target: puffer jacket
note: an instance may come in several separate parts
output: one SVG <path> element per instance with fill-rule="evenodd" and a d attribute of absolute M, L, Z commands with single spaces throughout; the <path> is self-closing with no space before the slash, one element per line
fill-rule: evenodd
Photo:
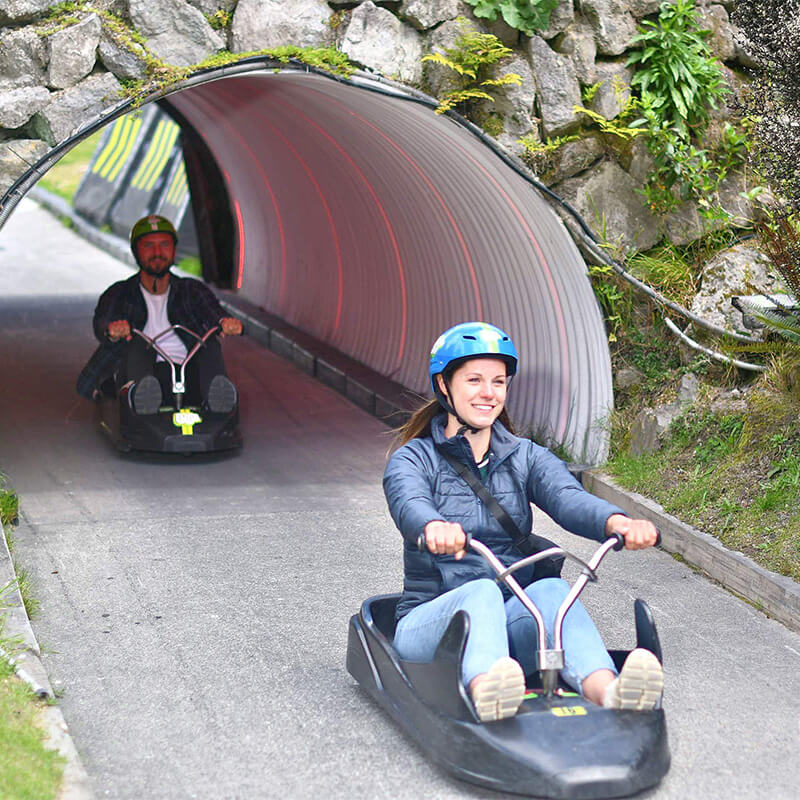
<path fill-rule="evenodd" d="M 496 576 L 479 554 L 467 553 L 459 562 L 451 555 L 444 556 L 418 552 L 417 541 L 427 523 L 435 519 L 460 523 L 463 529 L 488 546 L 508 566 L 522 557 L 505 530 L 436 448 L 436 443 L 478 472 L 467 438 L 463 434 L 446 440 L 444 433 L 446 417 L 442 414 L 432 420 L 432 437 L 415 438 L 400 448 L 389 459 L 382 484 L 391 515 L 404 538 L 404 588 L 397 610 L 398 620 L 415 606 L 474 579 Z M 612 514 L 625 514 L 621 509 L 585 491 L 560 459 L 532 441 L 514 436 L 499 422 L 495 422 L 492 431 L 486 487 L 513 519 L 524 534 L 532 531 L 531 501 L 567 531 L 598 541 L 605 539 L 605 523 Z M 533 581 L 534 564 L 515 573 L 517 579 L 524 587 Z"/>

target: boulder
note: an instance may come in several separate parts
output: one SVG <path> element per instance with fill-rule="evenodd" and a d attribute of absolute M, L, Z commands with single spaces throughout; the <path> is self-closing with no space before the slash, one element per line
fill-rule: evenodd
<path fill-rule="evenodd" d="M 199 63 L 224 47 L 225 43 L 218 33 L 213 30 L 201 11 L 191 6 L 184 0 L 129 0 L 130 16 L 134 26 L 146 39 L 146 46 L 155 56 L 166 63 L 181 66 L 189 66 Z"/>
<path fill-rule="evenodd" d="M 29 22 L 41 16 L 53 4 L 52 0 L 4 0 L 0 5 L 0 26 L 13 25 Z"/>
<path fill-rule="evenodd" d="M 409 84 L 419 84 L 422 77 L 422 65 L 423 43 L 422 36 L 414 29 L 405 25 L 388 10 L 378 7 L 370 0 L 366 0 L 353 11 L 340 46 L 349 58 L 369 68 Z"/>
<path fill-rule="evenodd" d="M 0 128 L 14 129 L 22 126 L 29 121 L 32 116 L 46 106 L 50 101 L 50 92 L 44 87 L 21 87 L 0 93 Z"/>
<path fill-rule="evenodd" d="M 655 168 L 655 161 L 648 147 L 646 134 L 640 134 L 633 139 L 627 152 L 628 158 L 621 163 L 623 167 L 633 179 L 640 186 L 645 184 L 648 176 Z"/>
<path fill-rule="evenodd" d="M 474 25 L 465 24 L 463 20 L 450 20 L 443 23 L 428 33 L 424 42 L 424 50 L 429 53 L 439 53 L 444 54 L 446 50 L 454 48 L 457 39 L 471 28 L 475 29 Z M 446 91 L 452 88 L 454 84 L 454 72 L 442 65 L 431 62 L 424 62 L 422 72 L 425 88 L 438 98 Z"/>
<path fill-rule="evenodd" d="M 548 185 L 553 185 L 576 175 L 586 170 L 598 161 L 604 154 L 603 145 L 597 137 L 590 136 L 566 142 L 550 157 L 541 178 Z"/>
<path fill-rule="evenodd" d="M 74 85 L 88 75 L 94 67 L 101 31 L 101 22 L 97 14 L 92 13 L 77 23 L 62 29 L 47 37 L 47 41 L 49 56 L 47 84 L 51 89 L 64 89 Z"/>
<path fill-rule="evenodd" d="M 536 95 L 532 71 L 528 61 L 520 56 L 499 66 L 496 70 L 497 75 L 516 73 L 522 77 L 522 83 L 498 88 L 492 93 L 495 97 L 495 104 L 487 104 L 503 119 L 503 131 L 495 137 L 505 148 L 519 156 L 524 153 L 524 148 L 517 140 L 530 134 L 534 131 L 533 112 Z"/>
<path fill-rule="evenodd" d="M 574 5 L 573 0 L 558 0 L 558 5 L 551 13 L 547 28 L 537 32 L 543 39 L 548 40 L 555 38 L 557 35 L 565 31 L 575 18 Z"/>
<path fill-rule="evenodd" d="M 31 27 L 0 32 L 0 89 L 9 89 L 24 86 L 43 85 L 46 80 L 47 50 L 43 40 Z"/>
<path fill-rule="evenodd" d="M 598 53 L 602 55 L 613 56 L 621 55 L 628 47 L 631 40 L 637 33 L 636 21 L 629 10 L 629 3 L 624 0 L 582 0 L 581 5 L 582 10 L 594 33 Z"/>
<path fill-rule="evenodd" d="M 470 13 L 471 7 L 461 0 L 404 0 L 401 4 L 399 10 L 400 15 L 418 30 L 423 31 L 431 28 L 445 21 L 455 19 L 460 16 L 465 17 Z"/>
<path fill-rule="evenodd" d="M 46 143 L 40 140 L 24 139 L 0 142 L 0 197 L 4 194 L 19 177 L 28 170 L 31 164 L 36 162 L 47 153 L 50 149 Z"/>
<path fill-rule="evenodd" d="M 676 400 L 672 403 L 661 405 L 654 409 L 648 408 L 643 409 L 635 419 L 631 429 L 630 451 L 632 455 L 637 456 L 660 449 L 672 423 L 686 411 L 696 400 L 699 390 L 699 381 L 694 374 L 689 373 L 682 376 Z"/>
<path fill-rule="evenodd" d="M 548 138 L 565 134 L 580 124 L 580 116 L 574 107 L 581 104 L 580 86 L 572 62 L 569 57 L 557 53 L 551 49 L 545 40 L 538 36 L 532 36 L 529 42 L 528 48 L 539 101 L 539 108 L 543 135 Z"/>
<path fill-rule="evenodd" d="M 614 376 L 614 384 L 619 389 L 627 389 L 641 384 L 644 380 L 645 375 L 635 368 L 630 368 L 626 367 L 617 371 Z"/>
<path fill-rule="evenodd" d="M 721 61 L 730 61 L 735 60 L 737 51 L 734 39 L 734 33 L 727 10 L 722 5 L 715 4 L 704 7 L 697 7 L 699 28 L 711 30 L 711 35 L 707 40 L 713 55 Z"/>
<path fill-rule="evenodd" d="M 585 23 L 577 21 L 569 26 L 555 44 L 556 51 L 569 57 L 572 63 L 580 83 L 587 86 L 595 83 L 595 64 L 597 48 L 592 29 Z"/>
<path fill-rule="evenodd" d="M 664 217 L 664 232 L 669 241 L 678 246 L 683 246 L 711 232 L 730 226 L 744 228 L 750 228 L 753 215 L 752 203 L 742 195 L 748 190 L 747 173 L 742 171 L 728 175 L 720 185 L 716 197 L 708 199 L 728 213 L 729 217 L 707 219 L 699 213 L 699 208 L 695 202 L 686 201 Z"/>
<path fill-rule="evenodd" d="M 636 19 L 640 19 L 645 16 L 657 13 L 663 0 L 630 0 L 627 4 L 630 12 Z"/>
<path fill-rule="evenodd" d="M 103 30 L 100 37 L 98 48 L 98 56 L 102 64 L 117 77 L 124 80 L 139 80 L 145 77 L 147 70 L 145 61 L 146 51 L 139 45 L 133 42 L 129 45 L 118 42 L 109 31 Z"/>
<path fill-rule="evenodd" d="M 630 84 L 633 74 L 633 69 L 625 66 L 625 61 L 598 62 L 595 66 L 595 83 L 601 83 L 589 104 L 590 109 L 602 115 L 605 119 L 610 120 L 615 118 L 622 112 L 631 96 Z"/>
<path fill-rule="evenodd" d="M 292 45 L 303 47 L 327 47 L 333 42 L 333 31 L 330 25 L 331 9 L 324 0 L 295 0 L 288 4 L 283 0 L 240 0 L 234 13 L 232 28 L 232 52 L 243 52 Z"/>
<path fill-rule="evenodd" d="M 188 0 L 189 4 L 201 11 L 204 14 L 211 15 L 220 10 L 231 12 L 236 7 L 236 0 Z"/>
<path fill-rule="evenodd" d="M 691 311 L 706 320 L 729 330 L 747 332 L 742 313 L 731 305 L 731 298 L 738 295 L 767 294 L 785 290 L 782 279 L 765 254 L 750 243 L 745 242 L 719 252 L 706 264 L 702 272 L 700 288 L 691 305 Z"/>
<path fill-rule="evenodd" d="M 592 229 L 611 244 L 639 250 L 647 250 L 653 247 L 661 237 L 657 220 L 648 211 L 633 179 L 615 162 L 603 161 L 578 177 L 569 179 L 557 185 L 554 190 L 574 206 Z"/>
<path fill-rule="evenodd" d="M 55 145 L 67 138 L 70 134 L 93 118 L 110 109 L 119 103 L 121 86 L 115 76 L 110 73 L 89 76 L 77 85 L 51 94 L 51 101 L 45 108 L 34 115 L 30 123 L 36 134 L 50 145 Z"/>

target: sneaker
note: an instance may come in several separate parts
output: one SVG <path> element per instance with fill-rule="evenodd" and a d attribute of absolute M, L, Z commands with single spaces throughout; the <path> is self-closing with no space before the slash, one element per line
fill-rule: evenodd
<path fill-rule="evenodd" d="M 210 412 L 224 414 L 230 413 L 236 406 L 238 398 L 238 394 L 235 385 L 224 375 L 220 374 L 215 376 L 210 383 L 208 393 L 206 404 Z"/>
<path fill-rule="evenodd" d="M 638 647 L 628 655 L 618 677 L 607 688 L 603 706 L 607 708 L 629 710 L 652 710 L 660 706 L 663 687 L 663 672 L 662 667 L 656 656 L 651 651 Z"/>
<path fill-rule="evenodd" d="M 160 383 L 156 377 L 152 375 L 147 375 L 132 386 L 129 392 L 128 397 L 134 412 L 138 415 L 151 415 L 157 413 L 162 403 L 162 393 Z"/>
<path fill-rule="evenodd" d="M 522 702 L 525 689 L 525 681 L 523 671 L 518 662 L 509 657 L 502 657 L 493 664 L 483 680 L 477 685 L 472 693 L 472 699 L 479 718 L 482 722 L 503 719 L 514 716 Z"/>

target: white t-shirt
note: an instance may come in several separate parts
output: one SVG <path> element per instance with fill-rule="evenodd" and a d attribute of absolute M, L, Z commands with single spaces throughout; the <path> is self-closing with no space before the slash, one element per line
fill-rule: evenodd
<path fill-rule="evenodd" d="M 143 330 L 146 336 L 153 338 L 171 325 L 167 315 L 167 305 L 171 286 L 164 294 L 152 294 L 140 285 L 140 289 L 144 298 L 147 308 L 147 320 Z M 181 363 L 187 354 L 187 348 L 174 330 L 157 340 L 157 345 L 165 351 L 174 362 Z M 164 361 L 163 357 L 159 354 L 156 361 Z"/>

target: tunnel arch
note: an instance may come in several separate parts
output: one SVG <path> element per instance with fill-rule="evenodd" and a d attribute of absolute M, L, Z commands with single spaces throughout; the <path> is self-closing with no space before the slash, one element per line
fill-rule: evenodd
<path fill-rule="evenodd" d="M 604 323 L 581 256 L 564 225 L 526 171 L 477 128 L 453 116 L 434 114 L 436 100 L 366 72 L 345 79 L 303 66 L 258 59 L 196 74 L 164 94 L 151 96 L 179 123 L 186 137 L 201 141 L 224 180 L 229 202 L 230 264 L 225 267 L 242 297 L 413 391 L 429 395 L 425 356 L 440 331 L 468 318 L 489 321 L 510 331 L 521 354 L 520 371 L 510 395 L 509 409 L 519 428 L 565 448 L 573 459 L 597 464 L 606 457 L 608 436 L 605 423 L 613 403 L 610 362 Z M 89 123 L 39 161 L 10 188 L 0 206 L 0 226 L 34 182 L 76 142 L 132 108 L 127 100 Z"/>

